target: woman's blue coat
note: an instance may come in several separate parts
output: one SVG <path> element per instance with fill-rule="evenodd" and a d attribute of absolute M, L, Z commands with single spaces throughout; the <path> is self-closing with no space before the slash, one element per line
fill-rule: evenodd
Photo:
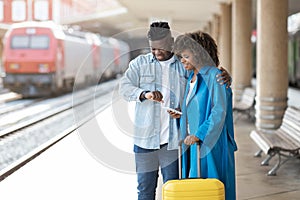
<path fill-rule="evenodd" d="M 232 110 L 232 92 L 230 88 L 227 89 L 225 85 L 220 85 L 217 81 L 216 75 L 221 73 L 220 72 L 219 68 L 207 66 L 200 69 L 199 73 L 197 75 L 197 83 L 193 90 L 188 104 L 186 106 L 186 97 L 189 90 L 189 84 L 187 84 L 185 95 L 182 107 L 182 111 L 183 113 L 180 121 L 181 139 L 185 138 L 187 134 L 187 120 L 189 125 L 190 134 L 197 136 L 201 141 L 201 178 L 216 178 L 223 182 L 225 187 L 226 200 L 236 200 L 235 181 L 235 167 L 234 152 L 237 148 L 234 138 L 234 132 Z M 196 144 L 191 146 L 190 153 L 190 170 L 187 169 L 187 154 L 183 153 L 183 177 L 198 177 L 197 172 L 197 157 Z M 192 72 L 188 82 L 189 83 L 193 75 Z"/>

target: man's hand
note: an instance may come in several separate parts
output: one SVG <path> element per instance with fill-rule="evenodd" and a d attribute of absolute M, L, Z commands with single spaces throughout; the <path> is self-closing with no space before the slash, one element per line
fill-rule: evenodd
<path fill-rule="evenodd" d="M 232 81 L 232 79 L 230 75 L 226 69 L 221 66 L 217 67 L 222 71 L 222 73 L 217 75 L 217 79 L 218 77 L 217 81 L 221 83 L 219 84 L 227 84 L 227 87 L 228 89 L 231 85 Z"/>
<path fill-rule="evenodd" d="M 163 100 L 163 96 L 160 91 L 151 91 L 153 92 L 148 92 L 145 94 L 145 98 L 149 100 L 150 100 L 162 103 L 164 102 Z"/>

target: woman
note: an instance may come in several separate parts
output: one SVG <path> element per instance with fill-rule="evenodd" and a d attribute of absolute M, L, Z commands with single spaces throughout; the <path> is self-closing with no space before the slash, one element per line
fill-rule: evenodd
<path fill-rule="evenodd" d="M 180 121 L 181 139 L 184 139 L 184 144 L 191 145 L 189 159 L 185 153 L 183 156 L 183 176 L 188 177 L 197 177 L 197 159 L 196 142 L 200 142 L 201 146 L 201 178 L 216 178 L 224 183 L 226 200 L 236 200 L 235 181 L 235 169 L 234 152 L 237 148 L 234 138 L 234 133 L 232 113 L 232 91 L 224 85 L 219 85 L 215 78 L 220 71 L 217 67 L 219 63 L 217 47 L 212 37 L 206 33 L 199 31 L 178 36 L 175 42 L 174 49 L 175 53 L 179 55 L 185 68 L 192 71 L 187 84 L 182 107 L 182 115 Z M 190 166 L 188 171 L 186 166 Z"/>

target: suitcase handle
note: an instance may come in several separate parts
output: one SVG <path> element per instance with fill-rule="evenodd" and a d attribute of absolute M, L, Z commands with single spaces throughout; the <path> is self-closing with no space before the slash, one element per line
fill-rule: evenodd
<path fill-rule="evenodd" d="M 179 144 L 178 153 L 178 160 L 179 164 L 178 162 L 179 170 L 179 179 L 182 179 L 182 161 L 181 157 L 182 153 L 182 144 L 185 142 L 182 140 L 180 140 L 178 146 Z M 200 149 L 200 141 L 198 141 L 196 142 L 197 146 L 197 166 L 198 174 L 197 174 L 200 179 L 201 177 L 201 166 Z"/>

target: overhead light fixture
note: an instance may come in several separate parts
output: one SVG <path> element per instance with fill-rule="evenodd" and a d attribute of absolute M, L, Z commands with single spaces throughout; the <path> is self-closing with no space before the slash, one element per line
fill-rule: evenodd
<path fill-rule="evenodd" d="M 97 11 L 94 13 L 86 16 L 85 14 L 84 16 L 80 15 L 75 17 L 72 17 L 62 20 L 63 22 L 63 24 L 69 24 L 81 22 L 94 20 L 101 19 L 105 18 L 119 15 L 124 14 L 128 12 L 127 8 L 123 7 L 119 7 L 119 8 L 103 11 Z"/>

